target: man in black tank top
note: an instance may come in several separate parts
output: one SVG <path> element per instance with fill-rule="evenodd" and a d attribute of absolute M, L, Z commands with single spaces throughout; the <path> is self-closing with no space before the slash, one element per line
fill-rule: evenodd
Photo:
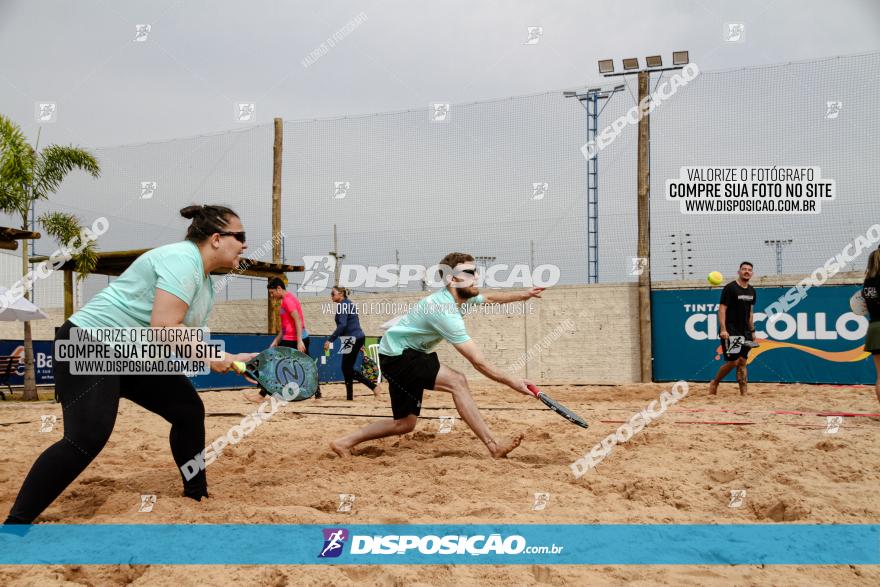
<path fill-rule="evenodd" d="M 719 369 L 715 377 L 709 384 L 709 394 L 715 395 L 720 382 L 731 370 L 736 369 L 736 377 L 741 396 L 747 393 L 747 359 L 750 349 L 757 345 L 754 341 L 753 307 L 756 301 L 756 289 L 749 284 L 754 269 L 750 262 L 743 262 L 740 266 L 737 279 L 727 284 L 722 292 L 718 314 L 719 318 L 720 335 L 725 362 Z"/>

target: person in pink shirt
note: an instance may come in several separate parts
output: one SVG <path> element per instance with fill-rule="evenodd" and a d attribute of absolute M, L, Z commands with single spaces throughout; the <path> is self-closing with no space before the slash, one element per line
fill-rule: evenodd
<path fill-rule="evenodd" d="M 295 348 L 301 352 L 308 354 L 309 335 L 305 325 L 301 303 L 295 295 L 287 291 L 284 282 L 279 278 L 274 278 L 269 281 L 268 289 L 273 298 L 281 300 L 280 312 L 281 328 L 270 347 L 281 346 Z"/>
<path fill-rule="evenodd" d="M 269 347 L 280 346 L 294 348 L 309 355 L 309 334 L 306 328 L 301 303 L 294 294 L 286 290 L 286 285 L 282 279 L 275 277 L 268 282 L 267 288 L 271 296 L 277 300 L 281 300 L 280 311 L 281 329 Z M 259 396 L 249 394 L 248 399 L 259 402 L 267 395 L 262 389 Z M 321 398 L 320 384 L 315 395 L 316 399 Z"/>

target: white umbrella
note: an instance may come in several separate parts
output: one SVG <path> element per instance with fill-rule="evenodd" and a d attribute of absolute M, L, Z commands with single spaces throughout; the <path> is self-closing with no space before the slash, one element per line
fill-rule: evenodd
<path fill-rule="evenodd" d="M 47 319 L 48 315 L 46 314 L 35 305 L 21 296 L 13 302 L 9 303 L 0 303 L 0 321 L 27 321 L 43 319 Z M 8 288 L 4 287 L 0 287 L 0 296 L 6 298 L 3 302 L 8 302 L 11 298 L 8 293 Z"/>

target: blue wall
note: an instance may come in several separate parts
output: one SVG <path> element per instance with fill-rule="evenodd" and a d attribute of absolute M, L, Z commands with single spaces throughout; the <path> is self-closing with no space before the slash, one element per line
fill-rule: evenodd
<path fill-rule="evenodd" d="M 33 345 L 36 377 L 36 383 L 39 385 L 54 384 L 52 365 L 54 353 L 54 341 L 34 341 Z M 19 365 L 17 372 L 13 372 L 8 379 L 9 384 L 13 386 L 19 386 L 23 385 L 24 364 L 23 341 L 19 340 L 0 340 L 0 355 L 7 356 L 18 355 L 22 361 Z"/>
<path fill-rule="evenodd" d="M 807 296 L 783 315 L 775 325 L 767 325 L 763 309 L 790 289 L 779 287 L 756 288 L 755 327 L 762 346 L 750 351 L 749 380 L 755 382 L 790 382 L 856 384 L 873 384 L 876 377 L 872 357 L 862 357 L 867 318 L 851 314 L 848 298 L 861 286 L 825 286 L 808 290 Z M 714 289 L 686 290 L 657 290 L 652 292 L 652 316 L 653 378 L 658 381 L 686 380 L 691 381 L 710 381 L 723 363 L 717 331 L 717 306 L 720 300 L 721 287 Z M 732 372 L 726 380 L 736 380 Z"/>
<path fill-rule="evenodd" d="M 343 380 L 341 369 L 342 355 L 338 354 L 340 344 L 337 340 L 324 365 L 319 358 L 324 355 L 323 346 L 326 336 L 311 335 L 309 340 L 310 344 L 309 354 L 317 360 L 319 376 L 322 383 L 339 382 Z M 232 353 L 247 352 L 258 352 L 268 348 L 275 336 L 268 335 L 231 334 L 212 333 L 211 338 L 224 340 L 226 352 Z M 52 366 L 54 347 L 54 341 L 34 341 L 37 385 L 54 384 Z M 193 378 L 193 382 L 197 389 L 238 388 L 250 384 L 237 374 L 221 374 L 213 373 Z M 0 340 L 0 355 L 12 355 L 17 351 L 23 359 L 22 340 Z M 23 364 L 19 366 L 18 373 L 10 376 L 9 383 L 14 386 L 23 384 Z M 367 345 L 378 340 L 374 337 L 367 337 Z M 362 360 L 359 355 L 354 367 L 359 368 Z"/>

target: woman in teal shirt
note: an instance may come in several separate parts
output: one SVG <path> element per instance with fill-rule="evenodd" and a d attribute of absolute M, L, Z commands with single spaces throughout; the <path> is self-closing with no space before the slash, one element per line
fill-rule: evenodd
<path fill-rule="evenodd" d="M 161 416 L 171 424 L 170 443 L 173 457 L 183 481 L 184 495 L 198 501 L 208 496 L 205 470 L 186 481 L 179 468 L 205 448 L 204 406 L 191 381 L 185 375 L 83 375 L 70 373 L 70 362 L 53 361 L 56 398 L 62 404 L 64 436 L 39 456 L 24 481 L 5 524 L 29 524 L 69 486 L 102 450 L 114 427 L 120 398 L 125 398 Z M 210 275 L 213 270 L 238 267 L 241 255 L 247 249 L 245 234 L 239 217 L 231 209 L 220 206 L 190 206 L 179 211 L 183 217 L 191 220 L 185 240 L 153 249 L 137 258 L 126 271 L 65 322 L 56 335 L 56 340 L 70 340 L 70 328 L 183 327 L 205 327 L 214 301 L 214 293 Z M 232 361 L 248 361 L 254 354 L 224 355 L 224 359 L 210 363 L 215 372 L 228 372 Z"/>

